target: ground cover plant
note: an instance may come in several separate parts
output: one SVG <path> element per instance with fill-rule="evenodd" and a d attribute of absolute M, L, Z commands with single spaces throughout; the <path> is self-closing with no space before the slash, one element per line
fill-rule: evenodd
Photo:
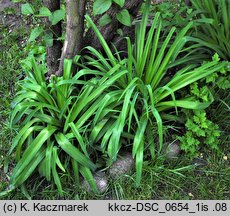
<path fill-rule="evenodd" d="M 37 49 L 35 40 L 27 58 L 21 62 L 23 69 L 23 78 L 18 83 L 19 87 L 16 97 L 12 103 L 11 128 L 17 135 L 9 133 L 9 137 L 14 136 L 9 152 L 2 154 L 6 173 L 8 163 L 15 159 L 16 164 L 10 176 L 8 191 L 0 194 L 8 198 L 30 198 L 57 199 L 61 197 L 67 199 L 172 199 L 203 199 L 212 197 L 216 199 L 229 199 L 229 170 L 228 166 L 229 136 L 229 107 L 228 102 L 229 94 L 225 91 L 228 87 L 229 62 L 222 60 L 227 60 L 197 40 L 194 30 L 197 26 L 194 20 L 176 28 L 165 23 L 161 13 L 154 13 L 154 18 L 149 19 L 150 1 L 143 4 L 141 20 L 136 20 L 134 41 L 127 36 L 125 40 L 128 45 L 120 52 L 114 45 L 112 48 L 90 17 L 86 16 L 88 27 L 94 32 L 100 43 L 101 51 L 91 46 L 86 46 L 81 55 L 76 55 L 73 60 L 64 60 L 63 64 L 64 68 L 62 76 L 48 75 L 50 69 L 45 66 L 45 49 Z M 135 160 L 134 173 L 109 182 L 108 188 L 103 194 L 99 194 L 94 177 L 94 171 L 108 171 L 111 165 L 118 160 L 123 151 L 130 152 Z M 169 162 L 165 154 L 168 143 L 179 142 L 184 154 Z M 88 193 L 80 186 L 83 178 L 88 181 L 93 193 Z M 124 12 L 119 11 L 116 20 L 122 24 Z M 20 194 L 19 186 L 24 195 Z M 198 180 L 203 184 L 197 185 Z M 8 144 L 3 148 L 9 148 Z"/>
<path fill-rule="evenodd" d="M 39 172 L 49 180 L 53 178 L 56 185 L 58 186 L 60 194 L 62 194 L 62 187 L 56 169 L 56 165 L 64 172 L 69 169 L 70 163 L 77 181 L 79 181 L 79 170 L 85 178 L 89 180 L 90 185 L 96 190 L 90 169 L 94 171 L 97 166 L 89 159 L 95 156 L 90 156 L 94 151 L 94 147 L 88 144 L 84 137 L 84 133 L 92 128 L 90 117 L 96 115 L 95 113 L 100 107 L 100 102 L 103 98 L 102 92 L 125 72 L 119 72 L 111 79 L 103 78 L 97 82 L 97 80 L 91 80 L 78 92 L 79 85 L 86 83 L 78 78 L 84 75 L 97 73 L 96 71 L 84 70 L 79 71 L 74 77 L 71 77 L 71 61 L 65 61 L 63 78 L 52 77 L 48 83 L 46 83 L 44 72 L 36 64 L 34 59 L 32 59 L 32 73 L 27 74 L 27 78 L 21 82 L 21 89 L 13 103 L 14 110 L 12 114 L 11 123 L 13 127 L 19 123 L 20 131 L 13 141 L 9 154 L 16 148 L 16 156 L 18 163 L 11 177 L 11 183 L 12 189 L 22 184 L 33 172 L 39 164 Z M 69 157 L 65 158 L 66 157 L 58 151 L 66 152 L 72 159 L 72 163 Z M 118 66 L 110 70 L 112 75 Z M 22 150 L 24 145 L 28 145 L 24 153 Z M 62 163 L 59 157 L 64 160 Z M 87 149 L 93 147 L 88 151 Z"/>
<path fill-rule="evenodd" d="M 229 38 L 230 40 L 229 22 L 230 16 L 228 11 L 230 7 L 230 1 L 217 1 L 213 0 L 209 1 L 204 1 L 192 0 L 191 2 L 194 8 L 199 11 L 203 12 L 197 15 L 197 16 L 204 20 L 204 24 L 199 27 L 199 31 L 197 31 L 196 37 L 197 37 L 196 41 L 197 41 L 205 47 L 212 50 L 217 53 L 221 58 L 229 61 L 230 57 L 229 55 L 230 51 Z"/>
<path fill-rule="evenodd" d="M 194 69 L 194 65 L 183 68 L 174 75 L 168 83 L 163 78 L 170 66 L 169 62 L 173 65 L 177 65 L 176 59 L 183 46 L 186 41 L 185 35 L 192 23 L 187 26 L 175 37 L 174 41 L 166 51 L 166 49 L 175 29 L 172 29 L 159 49 L 158 42 L 162 24 L 156 25 L 162 21 L 158 20 L 159 15 L 157 12 L 147 37 L 145 35 L 148 12 L 145 11 L 140 25 L 136 27 L 136 36 L 133 48 L 128 37 L 128 53 L 127 62 L 125 66 L 127 73 L 126 77 L 122 77 L 110 87 L 112 87 L 108 94 L 117 93 L 117 104 L 108 107 L 116 112 L 111 115 L 117 115 L 116 120 L 105 125 L 106 129 L 102 141 L 101 148 L 108 151 L 108 155 L 112 160 L 116 160 L 121 144 L 120 138 L 124 130 L 133 134 L 132 155 L 136 157 L 136 168 L 137 176 L 136 181 L 140 184 L 143 160 L 144 149 L 149 149 L 152 159 L 155 159 L 156 148 L 159 153 L 163 147 L 163 132 L 162 117 L 159 113 L 174 107 L 177 112 L 177 107 L 181 107 L 194 110 L 206 108 L 211 103 L 207 101 L 202 103 L 196 100 L 192 97 L 186 97 L 179 100 L 176 99 L 175 92 L 188 85 L 213 73 L 228 67 L 227 62 L 219 63 L 213 57 L 213 62 L 204 64 L 200 67 Z M 96 62 L 91 63 L 96 67 L 105 72 L 111 68 L 110 64 L 116 65 L 119 60 L 115 59 L 96 27 L 91 20 L 91 24 L 104 47 L 108 60 L 100 56 L 98 52 L 90 47 L 91 54 L 99 57 Z M 145 141 L 146 134 L 153 134 L 152 127 L 156 121 L 157 125 L 159 140 L 159 144 L 152 138 Z M 109 118 L 105 116 L 106 122 Z M 100 139 L 103 134 L 99 134 Z M 93 60 L 89 57 L 85 58 Z M 108 146 L 106 150 L 106 143 Z M 185 63 L 180 61 L 181 64 Z"/>

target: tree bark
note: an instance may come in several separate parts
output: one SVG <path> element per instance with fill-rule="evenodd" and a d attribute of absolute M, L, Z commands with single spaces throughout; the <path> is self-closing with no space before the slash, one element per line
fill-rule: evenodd
<path fill-rule="evenodd" d="M 100 43 L 92 29 L 90 29 L 86 32 L 83 38 L 84 28 L 84 17 L 86 4 L 87 0 L 66 0 L 67 25 L 66 30 L 66 36 L 63 48 L 62 49 L 62 44 L 60 41 L 54 40 L 54 43 L 52 47 L 47 47 L 47 63 L 49 70 L 49 74 L 55 74 L 59 76 L 63 74 L 63 63 L 65 58 L 72 59 L 75 55 L 80 53 L 81 49 L 86 46 L 91 46 L 99 50 L 102 50 L 102 47 Z M 103 36 L 107 43 L 114 42 L 118 50 L 122 50 L 123 45 L 125 44 L 116 33 L 117 29 L 121 28 L 123 30 L 124 36 L 129 36 L 134 37 L 134 29 L 124 26 L 117 21 L 116 16 L 120 9 L 116 4 L 113 4 L 110 9 L 106 13 L 112 18 L 112 22 L 102 27 L 99 26 L 99 20 L 103 14 L 95 17 L 94 22 L 98 27 Z M 131 15 L 135 18 L 144 0 L 126 0 L 123 9 L 127 9 Z M 60 0 L 43 0 L 44 5 L 49 8 L 51 12 L 60 9 Z M 54 26 L 50 26 L 50 30 L 54 33 L 55 38 L 60 37 L 62 32 L 61 23 Z M 152 0 L 153 5 L 154 4 L 163 2 L 163 0 Z M 185 0 L 187 4 L 191 1 Z M 60 57 L 60 62 L 58 61 Z"/>
<path fill-rule="evenodd" d="M 66 8 L 67 20 L 66 35 L 64 45 L 62 51 L 59 67 L 58 71 L 55 74 L 59 76 L 63 74 L 63 67 L 64 59 L 71 59 L 77 54 L 79 54 L 83 44 L 82 42 L 83 40 L 84 24 L 84 20 L 85 8 L 86 0 L 66 0 Z"/>
<path fill-rule="evenodd" d="M 111 18 L 112 22 L 102 27 L 99 26 L 99 19 L 103 16 L 101 15 L 97 16 L 94 18 L 94 22 L 97 26 L 102 34 L 104 38 L 108 43 L 114 40 L 115 38 L 117 29 L 122 28 L 127 28 L 117 21 L 116 16 L 119 10 L 120 10 L 116 4 L 113 4 L 111 8 L 106 12 Z M 91 46 L 99 50 L 103 49 L 97 37 L 94 33 L 92 29 L 89 29 L 86 33 L 83 42 L 84 46 Z M 143 0 L 126 0 L 125 4 L 123 8 L 123 9 L 127 9 L 132 16 L 135 17 L 137 16 L 139 8 L 140 8 L 143 2 Z"/>
<path fill-rule="evenodd" d="M 91 46 L 99 50 L 102 50 L 102 47 L 100 43 L 92 29 L 89 29 L 83 38 L 84 28 L 84 17 L 86 4 L 86 0 L 66 0 L 66 8 L 67 20 L 66 35 L 64 45 L 62 51 L 59 67 L 58 71 L 55 74 L 60 77 L 63 73 L 63 67 L 64 59 L 72 59 L 75 55 L 80 53 L 81 49 L 86 46 Z M 115 3 L 112 6 L 106 13 L 110 15 L 112 22 L 105 26 L 101 27 L 99 25 L 99 20 L 102 15 L 97 16 L 93 19 L 95 23 L 98 27 L 103 36 L 108 43 L 114 40 L 116 35 L 116 30 L 120 28 L 126 28 L 116 20 L 116 15 L 120 9 Z M 143 2 L 143 0 L 126 0 L 125 4 L 123 8 L 128 10 L 132 17 L 136 17 L 139 9 Z"/>
<path fill-rule="evenodd" d="M 48 19 L 49 18 L 45 18 L 46 25 L 49 32 L 50 31 L 53 35 L 53 46 L 49 47 L 48 45 L 47 48 L 47 58 L 48 76 L 52 75 L 50 74 L 55 74 L 59 67 L 59 61 L 61 54 L 61 50 L 63 45 L 61 41 L 57 40 L 58 37 L 61 37 L 62 33 L 62 31 L 61 22 L 55 25 L 51 25 L 51 24 Z M 53 1 L 47 0 L 43 0 L 43 4 L 52 12 L 56 11 L 56 10 L 60 9 L 60 0 L 51 0 Z"/>

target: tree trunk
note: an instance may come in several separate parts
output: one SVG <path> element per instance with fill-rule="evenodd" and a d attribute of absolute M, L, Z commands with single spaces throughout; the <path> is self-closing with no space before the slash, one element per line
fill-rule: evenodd
<path fill-rule="evenodd" d="M 84 16 L 85 12 L 86 0 L 66 0 L 66 8 L 67 20 L 66 35 L 64 45 L 62 51 L 59 67 L 58 71 L 55 74 L 60 77 L 63 73 L 63 64 L 65 58 L 72 59 L 75 55 L 80 53 L 81 49 L 86 46 L 91 46 L 101 51 L 102 47 L 100 43 L 92 29 L 89 29 L 83 38 L 84 28 Z M 114 40 L 116 35 L 116 30 L 120 28 L 124 28 L 125 27 L 116 20 L 116 15 L 119 10 L 118 6 L 114 3 L 112 6 L 106 13 L 110 15 L 112 22 L 105 26 L 101 27 L 99 25 L 99 20 L 102 15 L 95 17 L 94 21 L 97 26 L 105 39 L 108 43 Z M 127 9 L 132 16 L 136 17 L 139 9 L 143 2 L 143 0 L 126 0 L 125 4 L 123 9 Z"/>
<path fill-rule="evenodd" d="M 61 56 L 61 50 L 63 45 L 61 41 L 57 40 L 58 37 L 61 37 L 62 33 L 62 31 L 61 22 L 55 25 L 51 25 L 48 19 L 49 18 L 45 18 L 46 25 L 49 32 L 50 31 L 53 35 L 53 46 L 49 47 L 48 45 L 47 48 L 47 60 L 48 72 L 48 76 L 52 75 L 50 74 L 55 74 L 59 67 L 59 60 Z M 60 0 L 51 0 L 53 1 L 47 0 L 43 0 L 43 4 L 52 12 L 56 11 L 56 10 L 60 9 Z"/>
<path fill-rule="evenodd" d="M 82 42 L 83 40 L 84 24 L 84 20 L 85 8 L 86 0 L 66 0 L 66 8 L 67 20 L 66 35 L 64 45 L 62 51 L 59 67 L 58 71 L 55 74 L 59 76 L 63 74 L 63 67 L 64 59 L 71 59 L 77 54 L 79 54 L 83 44 Z"/>
<path fill-rule="evenodd" d="M 118 13 L 119 9 L 116 4 L 113 4 L 111 8 L 106 12 L 111 18 L 112 22 L 102 27 L 99 26 L 99 20 L 102 16 L 103 15 L 96 16 L 94 20 L 94 22 L 97 26 L 102 34 L 104 38 L 108 43 L 114 40 L 115 38 L 117 29 L 122 28 L 124 29 L 128 27 L 126 27 L 119 23 L 116 18 L 116 14 Z M 89 29 L 86 33 L 85 37 L 84 38 L 84 46 L 92 46 L 97 49 L 101 51 L 102 47 L 97 37 L 94 33 L 92 29 Z M 143 2 L 143 0 L 126 0 L 125 4 L 123 8 L 128 10 L 130 14 L 131 15 L 135 18 L 137 15 L 139 9 Z"/>

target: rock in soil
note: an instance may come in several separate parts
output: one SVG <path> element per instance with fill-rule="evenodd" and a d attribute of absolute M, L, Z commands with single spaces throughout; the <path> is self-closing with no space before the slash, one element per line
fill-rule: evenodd
<path fill-rule="evenodd" d="M 100 193 L 104 193 L 106 190 L 108 186 L 108 178 L 105 174 L 100 172 L 101 173 L 97 172 L 99 173 L 95 173 L 94 176 L 93 176 L 97 186 Z M 85 188 L 89 193 L 91 190 L 90 186 L 88 182 L 84 180 L 82 184 L 83 188 Z"/>
<path fill-rule="evenodd" d="M 179 155 L 181 151 L 180 146 L 180 142 L 176 140 L 176 141 L 173 142 L 167 145 L 165 153 L 166 155 L 166 159 L 170 160 L 175 158 L 179 156 L 177 155 Z"/>
<path fill-rule="evenodd" d="M 134 159 L 132 157 L 131 153 L 126 152 L 122 154 L 121 154 L 120 158 L 117 159 L 110 168 L 109 170 L 109 174 L 112 179 L 116 179 L 125 174 L 129 174 L 131 171 L 133 167 L 134 163 Z"/>
<path fill-rule="evenodd" d="M 204 167 L 208 165 L 208 162 L 204 159 L 200 158 L 196 158 L 193 160 L 193 164 L 198 167 Z"/>
<path fill-rule="evenodd" d="M 206 159 L 200 158 L 195 158 L 192 163 L 192 164 L 196 166 L 195 173 L 197 175 L 204 175 L 205 173 L 205 169 L 202 169 L 209 165 L 208 161 L 204 160 Z"/>

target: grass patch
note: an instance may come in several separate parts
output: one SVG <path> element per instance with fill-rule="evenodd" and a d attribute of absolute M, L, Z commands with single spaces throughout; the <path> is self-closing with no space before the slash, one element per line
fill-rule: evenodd
<path fill-rule="evenodd" d="M 108 189 L 106 193 L 102 195 L 97 195 L 87 192 L 83 189 L 80 189 L 71 179 L 67 178 L 63 186 L 64 194 L 63 199 L 98 199 L 114 199 L 137 200 L 194 200 L 199 199 L 210 200 L 208 199 L 217 200 L 228 200 L 230 196 L 229 185 L 230 172 L 229 171 L 229 162 L 220 157 L 215 155 L 208 157 L 205 161 L 207 162 L 205 166 L 200 164 L 190 169 L 186 169 L 178 173 L 174 173 L 170 170 L 180 167 L 194 165 L 196 161 L 189 160 L 183 156 L 177 160 L 173 161 L 168 164 L 161 164 L 161 166 L 157 166 L 156 164 L 144 164 L 143 169 L 143 180 L 138 188 L 136 185 L 135 180 L 135 175 L 131 176 L 124 176 L 117 180 L 111 181 Z M 48 184 L 40 179 L 39 180 L 27 182 L 28 192 L 32 199 L 43 199 L 47 200 L 52 199 L 60 199 L 57 189 Z M 25 197 L 19 189 L 17 189 L 6 198 L 9 199 L 25 199 Z"/>
<path fill-rule="evenodd" d="M 22 51 L 23 46 L 23 40 L 26 35 L 26 31 L 22 28 L 16 28 L 12 25 L 6 24 L 0 22 L 0 30 L 1 34 L 0 39 L 0 123 L 0 175 L 1 173 L 0 182 L 0 191 L 4 190 L 8 183 L 7 175 L 4 174 L 3 166 L 6 155 L 12 142 L 15 132 L 9 129 L 9 117 L 11 110 L 11 103 L 14 97 L 17 86 L 17 80 L 20 78 L 21 70 L 19 63 L 19 60 L 25 57 L 26 53 Z M 7 20 L 8 13 L 6 10 L 3 14 Z M 3 18 L 1 14 L 1 20 Z"/>

